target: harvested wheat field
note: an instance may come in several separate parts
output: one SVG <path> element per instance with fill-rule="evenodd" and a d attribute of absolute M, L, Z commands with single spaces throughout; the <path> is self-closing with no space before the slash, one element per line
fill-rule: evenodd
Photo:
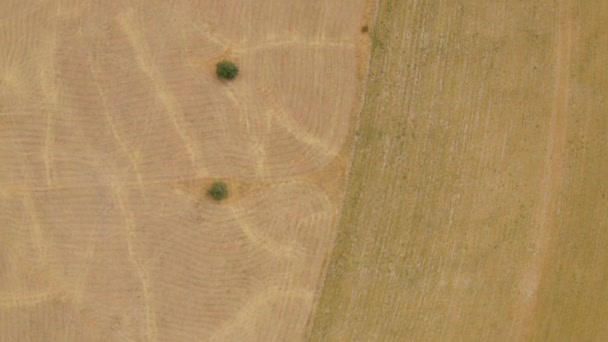
<path fill-rule="evenodd" d="M 369 79 L 338 237 L 310 337 L 315 341 L 608 341 L 608 64 L 608 2 L 602 0 L 584 1 L 437 1 L 381 0 L 374 32 Z"/>
<path fill-rule="evenodd" d="M 362 84 L 366 71 L 369 35 L 360 33 L 373 8 L 365 0 L 249 1 L 82 1 L 68 0 L 30 1 L 2 0 L 0 10 L 0 341 L 291 341 L 304 339 L 324 266 L 334 240 L 351 153 L 355 123 L 362 101 Z M 215 67 L 223 58 L 238 64 L 239 76 L 229 81 L 217 79 Z M 223 181 L 228 189 L 228 197 L 216 202 L 206 194 L 213 181 Z"/>
<path fill-rule="evenodd" d="M 2 0 L 0 10 L 0 341 L 535 341 L 608 341 L 608 123 L 608 2 L 561 0 L 525 2 L 378 0 L 151 1 Z M 222 60 L 234 61 L 240 70 L 234 80 L 220 80 L 215 65 Z"/>

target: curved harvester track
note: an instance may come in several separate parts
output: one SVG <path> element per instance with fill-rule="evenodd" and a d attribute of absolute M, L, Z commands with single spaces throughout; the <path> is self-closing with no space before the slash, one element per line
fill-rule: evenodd
<path fill-rule="evenodd" d="M 360 105 L 367 50 L 359 27 L 366 21 L 367 0 L 286 2 L 281 0 L 261 1 L 26 1 L 0 1 L 0 331 L 1 341 L 277 341 L 304 339 L 325 262 L 333 242 L 343 194 L 345 174 L 352 149 L 353 128 Z M 240 68 L 239 76 L 229 83 L 217 80 L 214 65 L 222 59 L 234 60 Z M 221 204 L 205 195 L 209 185 L 219 178 L 228 184 L 230 194 Z"/>

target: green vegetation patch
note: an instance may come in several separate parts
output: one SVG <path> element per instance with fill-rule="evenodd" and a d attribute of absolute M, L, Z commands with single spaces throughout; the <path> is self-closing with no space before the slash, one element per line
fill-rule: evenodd
<path fill-rule="evenodd" d="M 229 80 L 233 79 L 238 75 L 239 71 L 238 67 L 232 62 L 226 60 L 222 60 L 216 64 L 216 73 L 218 77 L 222 79 Z"/>
<path fill-rule="evenodd" d="M 228 196 L 228 187 L 224 182 L 218 181 L 212 184 L 208 191 L 208 195 L 212 197 L 215 201 L 220 201 L 224 199 Z"/>

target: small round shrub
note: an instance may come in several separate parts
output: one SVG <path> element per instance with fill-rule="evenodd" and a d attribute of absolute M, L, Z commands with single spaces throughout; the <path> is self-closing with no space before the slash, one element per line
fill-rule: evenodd
<path fill-rule="evenodd" d="M 229 61 L 224 60 L 219 62 L 216 65 L 216 73 L 219 78 L 229 80 L 234 79 L 238 74 L 239 70 L 237 66 L 233 63 Z"/>
<path fill-rule="evenodd" d="M 210 188 L 209 187 L 208 193 L 214 200 L 219 201 L 220 201 L 224 199 L 228 196 L 228 188 L 226 184 L 218 181 L 219 182 L 214 182 Z"/>

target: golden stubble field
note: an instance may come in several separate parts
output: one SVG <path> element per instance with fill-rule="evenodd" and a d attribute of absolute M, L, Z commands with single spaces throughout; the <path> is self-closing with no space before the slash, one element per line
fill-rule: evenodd
<path fill-rule="evenodd" d="M 3 0 L 0 9 L 0 341 L 279 341 L 304 339 L 325 261 L 330 251 L 341 206 L 345 171 L 351 156 L 354 125 L 360 105 L 369 44 L 360 30 L 373 10 L 364 0 L 340 1 L 69 1 L 65 0 L 31 1 Z M 220 82 L 215 75 L 215 63 L 224 58 L 236 61 L 241 70 L 236 81 Z M 218 179 L 226 181 L 231 190 L 227 200 L 216 204 L 205 195 L 208 185 Z"/>
<path fill-rule="evenodd" d="M 608 341 L 608 27 L 608 1 L 431 1 L 381 0 L 375 29 L 369 80 L 338 238 L 312 330 L 311 341 Z"/>

